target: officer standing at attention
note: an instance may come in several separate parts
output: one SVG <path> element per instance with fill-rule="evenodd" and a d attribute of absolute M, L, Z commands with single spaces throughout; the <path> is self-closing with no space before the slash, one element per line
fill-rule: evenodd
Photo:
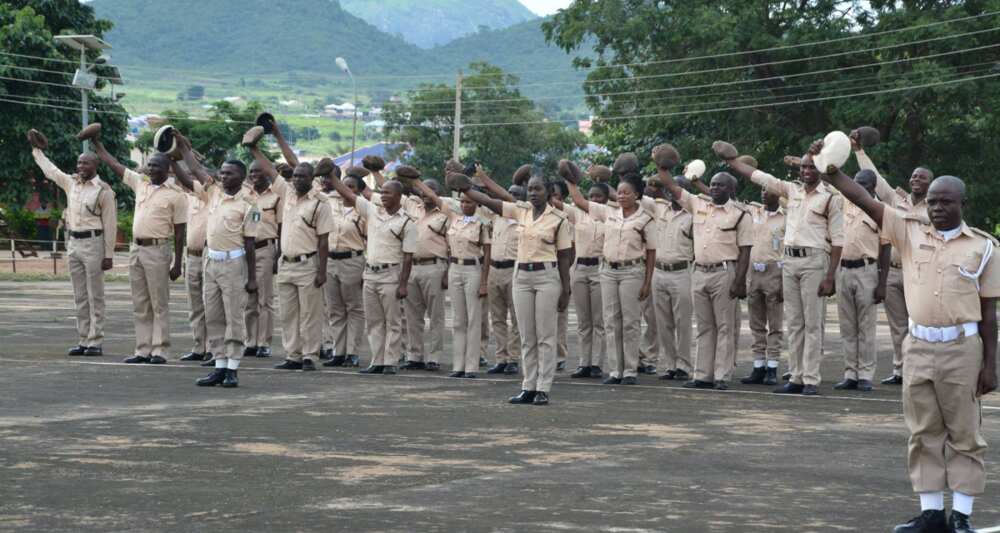
<path fill-rule="evenodd" d="M 530 177 L 527 183 L 528 206 L 494 199 L 470 188 L 469 184 L 453 188 L 463 191 L 472 200 L 507 218 L 516 219 L 523 228 L 519 237 L 517 265 L 514 280 L 514 304 L 520 328 L 524 376 L 521 393 L 508 400 L 514 404 L 546 405 L 555 371 L 557 324 L 557 312 L 566 310 L 570 297 L 570 269 L 573 253 L 569 224 L 564 215 L 550 205 L 550 191 L 542 177 Z"/>
<path fill-rule="evenodd" d="M 256 204 L 261 216 L 255 240 L 255 267 L 258 290 L 248 295 L 247 304 L 244 314 L 246 327 L 245 356 L 271 357 L 271 343 L 274 327 L 274 276 L 280 251 L 278 243 L 283 213 L 282 205 L 279 197 L 272 186 L 272 180 L 262 169 L 261 164 L 255 161 L 249 167 L 249 179 L 244 185 L 249 198 Z"/>
<path fill-rule="evenodd" d="M 566 361 L 568 357 L 568 316 L 569 312 L 568 308 L 558 312 L 557 321 L 557 346 L 556 373 L 565 370 Z M 561 181 L 548 181 L 547 185 L 550 195 L 550 202 L 558 213 L 565 215 L 561 208 L 568 199 L 569 193 L 565 182 Z M 575 230 L 571 221 L 569 222 L 571 238 L 575 236 Z M 574 241 L 574 255 L 576 246 Z"/>
<path fill-rule="evenodd" d="M 389 180 L 381 184 L 380 206 L 369 200 L 362 194 L 357 194 L 343 183 L 335 174 L 330 174 L 331 183 L 346 203 L 353 203 L 360 216 L 365 219 L 368 230 L 364 279 L 364 298 L 366 322 L 372 357 L 371 365 L 360 372 L 376 374 L 396 374 L 395 363 L 402 352 L 400 306 L 398 301 L 406 299 L 413 254 L 416 248 L 416 231 L 414 223 L 401 206 L 403 187 L 398 180 Z M 404 169 L 399 168 L 397 175 Z"/>
<path fill-rule="evenodd" d="M 185 283 L 188 295 L 189 305 L 188 319 L 191 327 L 194 344 L 191 351 L 180 358 L 181 361 L 211 361 L 214 355 L 207 350 L 207 331 L 203 290 L 204 272 L 204 251 L 207 241 L 208 206 L 191 191 L 186 191 L 188 195 L 189 215 L 187 224 L 186 239 Z"/>
<path fill-rule="evenodd" d="M 488 280 L 488 298 L 491 327 L 496 347 L 493 366 L 487 370 L 487 374 L 517 374 L 521 352 L 520 338 L 513 297 L 513 282 L 516 260 L 518 253 L 518 242 L 522 228 L 517 219 L 494 213 L 491 218 L 491 247 L 490 272 Z M 509 199 L 504 200 L 526 206 L 525 188 L 520 185 L 512 185 L 507 192 Z M 487 181 L 487 188 L 491 184 Z"/>
<path fill-rule="evenodd" d="M 774 393 L 816 395 L 821 378 L 820 365 L 822 360 L 826 297 L 834 294 L 836 289 L 835 278 L 840 259 L 843 242 L 843 220 L 841 202 L 820 180 L 820 175 L 813 163 L 812 154 L 806 154 L 801 158 L 800 169 L 801 183 L 783 181 L 738 160 L 736 150 L 729 143 L 717 142 L 712 146 L 734 172 L 750 179 L 764 189 L 787 199 L 786 215 L 785 250 L 782 272 L 782 280 L 789 338 L 790 380 L 783 386 L 775 389 Z"/>
<path fill-rule="evenodd" d="M 981 433 L 981 396 L 997 389 L 996 358 L 997 337 L 996 298 L 1000 296 L 1000 270 L 993 255 L 998 242 L 986 232 L 966 226 L 961 215 L 965 199 L 965 185 L 958 177 L 940 176 L 928 187 L 926 217 L 884 205 L 832 165 L 823 177 L 881 227 L 881 234 L 900 254 L 910 322 L 909 334 L 904 341 L 903 394 L 904 417 L 909 430 L 908 467 L 913 490 L 920 494 L 921 515 L 895 528 L 896 533 L 951 531 L 973 533 L 970 521 L 975 497 L 985 492 L 985 453 L 987 445 Z M 952 511 L 946 522 L 944 507 L 944 490 L 952 490 Z"/>
<path fill-rule="evenodd" d="M 76 173 L 72 175 L 63 173 L 46 156 L 43 151 L 47 146 L 47 139 L 35 130 L 30 130 L 28 137 L 33 148 L 32 155 L 46 178 L 56 183 L 67 195 L 65 215 L 70 239 L 67 248 L 67 258 L 73 287 L 78 335 L 78 344 L 67 351 L 69 356 L 99 356 L 103 354 L 105 304 L 104 295 L 104 272 L 112 268 L 117 228 L 115 193 L 97 174 L 98 159 L 91 153 L 80 154 L 77 160 Z"/>
<path fill-rule="evenodd" d="M 97 154 L 135 193 L 135 208 L 133 224 L 133 241 L 130 249 L 129 276 L 133 300 L 136 341 L 135 355 L 126 359 L 125 363 L 141 363 L 162 364 L 166 362 L 169 348 L 169 282 L 180 277 L 188 207 L 186 195 L 178 186 L 167 182 L 169 172 L 172 168 L 176 176 L 179 167 L 171 158 L 161 153 L 155 153 L 146 164 L 147 176 L 127 168 L 115 159 L 105 148 L 97 135 L 91 141 Z M 171 267 L 170 240 L 173 236 L 173 259 Z"/>
<path fill-rule="evenodd" d="M 237 160 L 226 161 L 218 171 L 219 180 L 214 180 L 193 157 L 189 140 L 175 132 L 178 147 L 189 169 L 193 172 L 198 182 L 180 168 L 176 173 L 177 180 L 208 206 L 207 249 L 204 255 L 204 291 L 208 349 L 214 354 L 215 370 L 195 383 L 200 386 L 220 386 L 231 388 L 238 386 L 238 368 L 245 352 L 244 312 L 248 293 L 257 292 L 255 272 L 255 235 L 261 216 L 243 185 L 247 174 L 245 165 Z"/>
<path fill-rule="evenodd" d="M 762 204 L 750 203 L 749 212 L 753 225 L 753 244 L 750 257 L 751 267 L 748 292 L 748 310 L 750 326 L 753 337 L 752 350 L 754 359 L 752 374 L 741 379 L 742 384 L 760 384 L 772 386 L 777 384 L 777 371 L 780 361 L 783 325 L 782 263 L 785 228 L 785 214 L 780 205 L 780 199 L 778 195 L 762 190 L 761 194 Z"/>

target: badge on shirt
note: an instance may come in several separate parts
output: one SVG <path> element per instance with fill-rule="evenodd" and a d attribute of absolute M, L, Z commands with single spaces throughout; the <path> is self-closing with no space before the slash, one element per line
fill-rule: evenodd
<path fill-rule="evenodd" d="M 251 220 L 256 223 L 261 221 L 261 213 L 258 209 L 254 209 L 252 210 L 251 211 Z"/>

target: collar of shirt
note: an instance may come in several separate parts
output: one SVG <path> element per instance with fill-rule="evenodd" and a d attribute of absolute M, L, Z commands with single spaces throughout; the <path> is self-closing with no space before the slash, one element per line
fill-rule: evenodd
<path fill-rule="evenodd" d="M 959 226 L 950 230 L 935 230 L 938 235 L 946 242 L 956 238 L 963 232 L 964 227 L 964 223 Z"/>
<path fill-rule="evenodd" d="M 469 216 L 463 215 L 461 219 L 461 221 L 467 224 L 474 223 L 477 219 L 477 217 L 473 215 L 474 216 Z"/>
<path fill-rule="evenodd" d="M 774 211 L 769 211 L 765 208 L 764 211 L 767 217 L 771 217 L 781 215 L 785 214 L 784 213 L 781 207 L 780 207 Z"/>

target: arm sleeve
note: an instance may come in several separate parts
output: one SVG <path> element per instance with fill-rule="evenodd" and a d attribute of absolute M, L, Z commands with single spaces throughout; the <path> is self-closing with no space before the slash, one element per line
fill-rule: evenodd
<path fill-rule="evenodd" d="M 136 191 L 138 185 L 144 178 L 144 176 L 130 169 L 126 168 L 123 175 L 123 181 L 128 187 L 134 191 Z"/>
<path fill-rule="evenodd" d="M 187 197 L 183 194 L 178 194 L 173 205 L 173 216 L 172 223 L 176 225 L 179 224 L 186 224 L 188 217 L 188 209 L 189 207 Z"/>
<path fill-rule="evenodd" d="M 114 255 L 114 249 L 117 237 L 117 209 L 114 192 L 109 187 L 101 192 L 101 217 L 104 234 L 105 250 L 105 258 L 112 258 Z"/>
<path fill-rule="evenodd" d="M 417 246 L 417 231 L 416 226 L 412 221 L 406 224 L 403 230 L 404 234 L 402 244 L 402 252 L 412 254 L 416 252 Z"/>
<path fill-rule="evenodd" d="M 481 224 L 481 242 L 484 244 L 492 244 L 492 241 L 490 227 L 486 224 Z"/>
<path fill-rule="evenodd" d="M 654 218 L 650 215 L 649 219 L 643 228 L 643 238 L 645 242 L 645 250 L 656 250 L 656 227 L 657 225 Z"/>
<path fill-rule="evenodd" d="M 329 202 L 319 199 L 320 204 L 317 212 L 316 225 L 316 232 L 318 235 L 329 234 L 334 230 L 334 222 L 332 210 Z"/>
<path fill-rule="evenodd" d="M 682 190 L 681 196 L 677 202 L 684 210 L 690 213 L 695 213 L 696 205 L 698 198 L 693 195 L 686 190 Z"/>
<path fill-rule="evenodd" d="M 762 187 L 767 191 L 782 197 L 787 197 L 789 194 L 789 185 L 785 182 L 765 172 L 757 170 L 751 175 L 751 181 L 752 181 Z"/>
<path fill-rule="evenodd" d="M 830 241 L 832 246 L 837 247 L 843 247 L 844 243 L 843 215 L 842 198 L 837 196 L 830 199 L 830 203 L 827 224 L 827 236 Z"/>
<path fill-rule="evenodd" d="M 556 234 L 556 250 L 563 250 L 573 248 L 573 242 L 570 228 L 571 224 L 566 220 L 559 224 Z"/>
<path fill-rule="evenodd" d="M 355 205 L 357 210 L 359 214 L 362 218 L 367 219 L 372 209 L 372 202 L 367 199 L 361 195 L 357 195 Z"/>
<path fill-rule="evenodd" d="M 737 227 L 737 247 L 749 246 L 753 246 L 754 237 L 753 232 L 753 213 L 748 211 L 740 220 Z"/>
<path fill-rule="evenodd" d="M 246 212 L 243 227 L 243 236 L 246 237 L 256 238 L 258 233 L 259 222 L 261 218 L 261 214 L 258 206 L 254 204 L 249 206 Z"/>
<path fill-rule="evenodd" d="M 279 197 L 283 199 L 285 195 L 289 188 L 286 180 L 279 174 L 275 175 L 272 181 L 272 189 Z"/>
<path fill-rule="evenodd" d="M 58 169 L 48 158 L 42 150 L 36 148 L 31 151 L 34 159 L 46 178 L 54 182 L 65 191 L 68 190 L 68 186 L 71 176 Z"/>
<path fill-rule="evenodd" d="M 520 213 L 522 208 L 515 203 L 509 202 L 502 202 L 502 211 L 503 217 L 507 218 L 516 219 L 520 220 Z"/>
<path fill-rule="evenodd" d="M 640 201 L 640 205 L 643 210 L 652 217 L 657 217 L 656 208 L 656 200 L 647 196 L 643 196 Z"/>
<path fill-rule="evenodd" d="M 904 249 L 908 249 L 908 242 L 905 229 L 906 222 L 901 211 L 886 205 L 883 214 L 881 237 L 887 242 L 898 249 L 902 255 Z"/>
<path fill-rule="evenodd" d="M 993 298 L 1000 297 L 1000 265 L 998 262 L 997 256 L 1000 251 L 995 249 L 993 254 L 982 273 L 979 279 L 980 287 L 980 297 L 985 298 Z"/>

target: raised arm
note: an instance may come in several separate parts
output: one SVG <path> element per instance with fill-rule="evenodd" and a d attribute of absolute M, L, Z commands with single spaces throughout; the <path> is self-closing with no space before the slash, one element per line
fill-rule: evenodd
<path fill-rule="evenodd" d="M 113 266 L 114 251 L 117 235 L 117 208 L 115 198 L 115 194 L 109 187 L 101 193 L 99 198 L 101 203 L 101 217 L 103 230 L 104 234 L 105 252 L 102 264 L 102 270 L 110 270 Z"/>
<path fill-rule="evenodd" d="M 577 185 L 569 181 L 566 181 L 572 199 L 575 205 L 581 210 L 586 213 L 590 213 L 590 202 L 584 198 Z"/>
<path fill-rule="evenodd" d="M 876 184 L 875 193 L 882 201 L 890 201 L 895 195 L 895 190 L 884 178 L 877 169 L 871 159 L 856 141 L 852 138 L 852 145 L 854 148 L 854 155 L 860 169 L 865 169 L 870 170 L 876 175 Z"/>
<path fill-rule="evenodd" d="M 420 180 L 413 180 L 414 187 L 420 192 L 429 197 L 436 206 L 443 211 L 447 211 L 448 209 L 447 205 L 443 201 L 433 190 Z"/>
<path fill-rule="evenodd" d="M 688 180 L 693 186 L 696 189 L 702 194 L 709 195 L 709 187 L 700 179 Z"/>
<path fill-rule="evenodd" d="M 285 139 L 276 121 L 272 119 L 271 124 L 271 130 L 274 137 L 281 150 L 281 151 L 286 162 L 293 167 L 293 168 L 299 164 L 297 157 Z"/>
<path fill-rule="evenodd" d="M 334 188 L 343 199 L 351 203 L 355 203 L 357 200 L 357 195 L 348 187 L 341 180 L 336 173 L 331 173 L 329 178 Z M 371 196 L 364 196 L 367 199 Z"/>
<path fill-rule="evenodd" d="M 881 228 L 883 222 L 884 204 L 874 198 L 863 188 L 852 180 L 839 169 L 834 167 L 830 167 L 835 171 L 832 173 L 826 173 L 822 174 L 822 179 L 841 192 L 844 198 L 857 206 L 861 209 Z"/>
<path fill-rule="evenodd" d="M 476 167 L 476 176 L 481 179 L 485 188 L 502 201 L 509 202 L 515 202 L 515 200 L 511 194 L 500 186 L 483 170 L 482 166 L 477 164 Z"/>
<path fill-rule="evenodd" d="M 680 201 L 686 191 L 677 183 L 667 168 L 661 167 L 657 169 L 657 176 L 670 193 L 672 197 Z"/>
<path fill-rule="evenodd" d="M 115 172 L 120 178 L 124 178 L 127 168 L 109 153 L 103 145 L 99 138 L 97 137 L 91 139 L 91 143 L 99 158 Z"/>
<path fill-rule="evenodd" d="M 194 156 L 190 140 L 175 130 L 175 136 L 184 161 L 188 168 L 202 185 L 212 181 L 211 177 L 198 160 Z M 181 182 L 187 188 L 193 190 L 193 182 L 191 182 L 191 176 L 185 173 L 185 178 L 188 183 Z M 182 180 L 181 175 L 175 172 L 179 179 Z"/>
<path fill-rule="evenodd" d="M 503 216 L 503 201 L 491 197 L 481 192 L 469 188 L 462 191 L 469 199 L 489 209 L 499 215 Z"/>
<path fill-rule="evenodd" d="M 50 161 L 41 148 L 33 147 L 32 154 L 34 159 L 46 178 L 54 182 L 62 189 L 67 190 L 69 181 L 71 176 L 61 171 L 55 164 Z"/>

